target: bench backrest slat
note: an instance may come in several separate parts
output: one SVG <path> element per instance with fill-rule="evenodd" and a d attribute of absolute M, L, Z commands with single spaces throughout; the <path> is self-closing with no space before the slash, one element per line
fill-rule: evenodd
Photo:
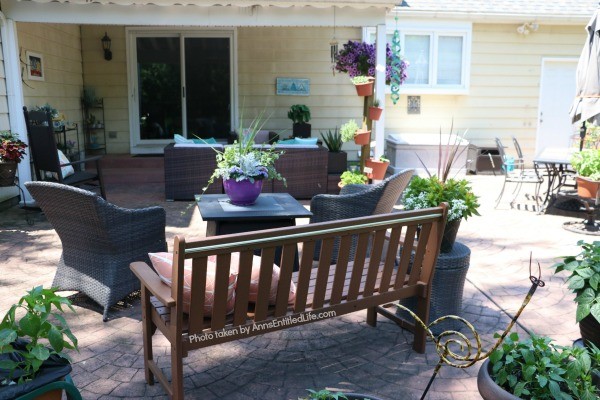
<path fill-rule="evenodd" d="M 367 254 L 370 232 L 360 233 L 358 237 L 358 241 L 355 253 L 352 274 L 347 297 L 348 300 L 357 300 L 362 281 L 362 277 L 364 270 L 366 256 Z"/>
<path fill-rule="evenodd" d="M 370 253 L 368 272 L 365 284 L 365 288 L 362 296 L 371 296 L 375 290 L 375 286 L 380 268 L 381 257 L 386 234 L 386 230 L 378 230 L 372 239 L 372 245 Z"/>
<path fill-rule="evenodd" d="M 342 300 L 343 292 L 348 268 L 348 264 L 350 251 L 350 247 L 352 243 L 352 236 L 348 235 L 341 238 L 339 248 L 339 252 L 336 263 L 334 279 L 330 303 L 331 305 L 339 304 Z"/>
<path fill-rule="evenodd" d="M 257 322 L 266 319 L 269 306 L 270 291 L 273 269 L 273 262 L 275 258 L 275 247 L 267 247 L 262 250 L 261 257 L 261 261 L 257 299 L 255 307 L 255 312 L 254 321 Z"/>
<path fill-rule="evenodd" d="M 291 286 L 292 272 L 292 268 L 281 268 L 279 282 L 277 289 L 277 295 L 274 316 L 279 317 L 284 315 L 287 313 L 290 288 Z M 294 245 L 287 245 L 283 246 L 280 265 L 294 265 L 297 247 Z"/>
<path fill-rule="evenodd" d="M 329 276 L 331 255 L 333 254 L 334 238 L 328 238 L 323 240 L 321 246 L 321 254 L 318 262 L 316 283 L 313 297 L 312 308 L 319 308 L 323 307 L 326 294 Z"/>
<path fill-rule="evenodd" d="M 396 264 L 396 255 L 397 255 L 402 228 L 397 227 L 392 229 L 389 235 L 388 245 L 384 267 L 379 288 L 379 292 L 387 292 L 390 288 L 391 284 L 391 280 Z"/>
<path fill-rule="evenodd" d="M 252 251 L 242 251 L 240 254 L 240 259 L 238 267 L 238 275 L 236 285 L 236 297 L 234 311 L 234 325 L 241 325 L 247 323 L 247 314 L 249 293 L 252 265 L 254 255 Z"/>
<path fill-rule="evenodd" d="M 414 258 L 409 277 L 408 285 L 415 285 L 418 281 L 421 275 L 423 262 L 427 244 L 427 240 L 431 233 L 431 224 L 426 224 L 421 226 L 420 236 L 415 253 Z M 402 251 L 408 251 L 408 249 L 404 250 Z"/>
<path fill-rule="evenodd" d="M 231 264 L 231 254 L 223 254 L 217 256 L 214 291 L 214 299 L 211 320 L 211 330 L 217 330 L 222 329 L 225 325 L 227 310 L 229 283 L 229 279 Z"/>
<path fill-rule="evenodd" d="M 409 264 L 411 260 L 411 256 L 417 230 L 417 226 L 408 226 L 404 238 L 404 242 L 402 248 L 398 270 L 395 281 L 394 285 L 394 289 L 400 289 L 404 284 Z"/>
<path fill-rule="evenodd" d="M 191 292 L 191 296 L 190 298 L 191 304 L 203 305 L 194 308 L 194 313 L 189 316 L 189 330 L 195 332 L 200 332 L 204 327 L 204 305 L 206 282 L 208 258 L 206 257 L 197 257 L 192 260 L 192 279 L 191 286 L 198 289 Z"/>
<path fill-rule="evenodd" d="M 297 313 L 302 312 L 306 310 L 306 303 L 310 281 L 310 279 L 313 261 L 313 256 L 315 245 L 314 240 L 309 242 L 304 242 L 302 255 L 300 263 L 298 278 L 296 298 L 294 307 L 294 311 Z"/>

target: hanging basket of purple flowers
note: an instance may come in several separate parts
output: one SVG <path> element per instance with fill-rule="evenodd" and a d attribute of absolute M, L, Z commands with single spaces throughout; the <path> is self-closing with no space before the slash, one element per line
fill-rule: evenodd
<path fill-rule="evenodd" d="M 363 42 L 353 41 L 348 41 L 336 55 L 335 71 L 346 73 L 352 78 L 358 76 L 375 76 L 376 56 L 376 52 L 375 45 Z M 393 68 L 392 62 L 393 56 L 389 44 L 386 44 L 386 84 L 390 84 Z M 399 56 L 396 67 L 399 75 L 400 84 L 407 78 L 406 70 L 409 64 Z"/>

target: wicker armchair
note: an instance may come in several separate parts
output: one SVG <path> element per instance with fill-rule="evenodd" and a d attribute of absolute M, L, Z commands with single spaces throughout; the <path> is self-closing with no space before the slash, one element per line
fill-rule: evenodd
<path fill-rule="evenodd" d="M 147 253 L 166 251 L 165 231 L 166 213 L 162 207 L 150 207 L 142 209 L 125 209 L 109 203 L 91 192 L 57 183 L 45 182 L 27 182 L 25 185 L 52 225 L 61 239 L 63 250 L 52 285 L 63 290 L 76 290 L 84 293 L 103 307 L 103 321 L 107 320 L 109 307 L 133 292 L 140 289 L 140 283 L 129 268 L 130 262 L 144 260 L 149 261 Z"/>
<path fill-rule="evenodd" d="M 380 183 L 373 185 L 347 185 L 342 188 L 339 195 L 320 194 L 312 197 L 310 209 L 313 214 L 310 223 L 338 220 L 378 214 L 390 213 L 409 183 L 414 171 L 410 169 L 405 169 L 391 176 Z M 332 264 L 336 261 L 339 244 L 335 243 L 332 259 Z M 316 243 L 314 259 L 318 259 L 320 252 L 320 243 Z M 350 260 L 354 256 L 355 242 L 351 247 Z"/>

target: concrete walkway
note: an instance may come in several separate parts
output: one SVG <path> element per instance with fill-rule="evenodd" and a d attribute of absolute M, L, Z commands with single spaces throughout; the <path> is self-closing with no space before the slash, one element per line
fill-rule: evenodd
<path fill-rule="evenodd" d="M 350 315 L 192 352 L 184 361 L 186 399 L 295 399 L 306 394 L 307 388 L 339 390 L 367 393 L 387 399 L 418 399 L 425 388 L 438 359 L 433 344 L 428 344 L 427 354 L 421 355 L 411 351 L 412 336 L 380 316 L 376 329 L 365 324 L 366 312 L 358 312 Z M 458 240 L 470 247 L 472 253 L 463 302 L 463 316 L 473 324 L 482 336 L 487 348 L 495 332 L 503 330 L 529 290 L 529 254 L 540 262 L 546 287 L 540 288 L 519 320 L 518 332 L 528 331 L 553 337 L 559 344 L 568 344 L 579 337 L 573 297 L 566 289 L 563 276 L 553 276 L 549 267 L 558 256 L 578 253 L 576 242 L 582 238 L 591 241 L 594 237 L 565 231 L 561 225 L 572 218 L 511 209 L 507 201 L 494 210 L 493 205 L 503 178 L 491 176 L 469 176 L 481 201 L 480 216 L 462 222 Z M 138 398 L 167 398 L 160 385 L 148 386 L 144 380 L 142 342 L 139 299 L 111 310 L 109 322 L 103 324 L 99 306 L 79 297 L 76 306 L 77 314 L 68 313 L 68 320 L 80 343 L 80 354 L 74 354 L 73 378 L 85 399 Z M 27 290 L 36 285 L 50 286 L 61 251 L 60 240 L 43 216 L 16 208 L 0 212 L 0 315 Z M 191 237 L 202 237 L 206 228 L 195 206 L 186 202 L 164 202 L 163 188 L 148 185 L 139 187 L 115 186 L 107 188 L 109 201 L 125 207 L 160 205 L 167 210 L 167 236 L 170 247 L 175 234 Z M 428 399 L 478 399 L 476 380 L 479 364 L 467 369 L 443 367 L 429 394 Z M 166 341 L 159 338 L 155 352 L 159 364 L 168 370 L 169 350 Z M 26 215 L 35 216 L 35 225 L 28 226 Z"/>

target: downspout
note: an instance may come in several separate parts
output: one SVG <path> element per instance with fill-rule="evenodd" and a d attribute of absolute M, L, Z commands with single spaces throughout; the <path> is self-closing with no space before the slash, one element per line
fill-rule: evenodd
<path fill-rule="evenodd" d="M 17 132 L 21 140 L 28 144 L 28 138 L 24 119 L 22 109 L 24 105 L 23 96 L 23 91 L 21 83 L 20 58 L 16 25 L 14 20 L 5 18 L 4 13 L 0 11 L 0 36 L 2 40 L 2 52 L 4 60 L 5 77 L 8 107 L 9 124 L 12 132 Z M 29 205 L 33 203 L 33 199 L 23 184 L 32 180 L 31 175 L 30 153 L 28 149 L 26 154 L 23 159 L 18 165 L 19 186 L 23 189 L 25 198 L 20 200 L 25 202 Z"/>

